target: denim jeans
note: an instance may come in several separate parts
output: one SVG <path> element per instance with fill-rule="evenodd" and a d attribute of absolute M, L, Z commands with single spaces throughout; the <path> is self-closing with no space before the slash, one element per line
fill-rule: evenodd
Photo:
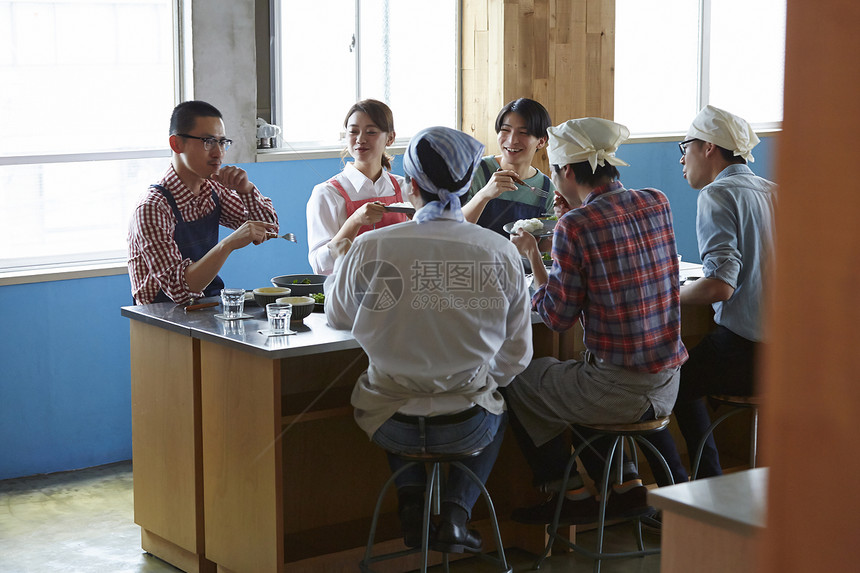
<path fill-rule="evenodd" d="M 388 462 L 393 473 L 409 462 L 389 452 L 452 454 L 465 453 L 483 447 L 483 451 L 478 455 L 460 460 L 462 464 L 476 474 L 481 481 L 485 483 L 496 460 L 504 434 L 506 414 L 494 415 L 481 408 L 477 414 L 466 420 L 455 424 L 424 424 L 424 436 L 419 432 L 419 423 L 403 422 L 390 417 L 374 434 L 373 441 L 388 452 Z M 456 503 L 470 515 L 472 508 L 482 490 L 461 470 L 451 465 L 442 489 L 442 501 Z M 426 483 L 426 472 L 423 464 L 416 464 L 399 475 L 395 482 L 398 490 L 424 487 Z"/>

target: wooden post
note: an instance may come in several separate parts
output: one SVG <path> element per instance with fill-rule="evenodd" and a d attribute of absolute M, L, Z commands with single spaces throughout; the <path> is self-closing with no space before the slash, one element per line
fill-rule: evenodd
<path fill-rule="evenodd" d="M 493 126 L 498 112 L 507 102 L 525 96 L 540 101 L 547 109 L 555 125 L 572 118 L 591 116 L 614 119 L 614 34 L 615 0 L 462 0 L 462 106 L 461 129 L 486 145 L 488 154 L 499 153 Z M 545 149 L 536 154 L 535 165 L 549 174 Z"/>
<path fill-rule="evenodd" d="M 855 337 L 860 316 L 857 293 L 860 258 L 860 195 L 855 186 L 856 135 L 860 130 L 860 73 L 856 64 L 860 40 L 855 28 L 860 19 L 860 4 L 849 0 L 787 1 L 784 129 L 779 142 L 777 236 L 777 252 L 768 325 L 771 346 L 765 358 L 762 462 L 770 467 L 767 526 L 760 553 L 760 572 L 851 571 L 860 559 L 860 545 L 856 541 L 860 494 L 852 479 L 860 473 L 860 444 L 857 440 L 860 388 Z"/>

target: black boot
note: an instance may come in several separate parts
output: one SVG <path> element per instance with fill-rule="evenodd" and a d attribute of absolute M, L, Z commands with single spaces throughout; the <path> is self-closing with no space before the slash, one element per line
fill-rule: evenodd
<path fill-rule="evenodd" d="M 453 503 L 443 502 L 440 521 L 431 545 L 432 550 L 448 553 L 480 552 L 482 547 L 482 539 L 478 531 L 467 528 L 468 513 L 465 509 Z"/>

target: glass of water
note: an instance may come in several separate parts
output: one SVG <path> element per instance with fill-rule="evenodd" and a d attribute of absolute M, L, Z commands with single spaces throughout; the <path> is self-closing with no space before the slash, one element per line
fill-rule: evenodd
<path fill-rule="evenodd" d="M 267 316 L 270 330 L 270 334 L 274 335 L 281 334 L 285 334 L 291 317 L 292 305 L 288 303 L 271 303 L 266 305 Z"/>
<path fill-rule="evenodd" d="M 221 289 L 221 295 L 224 319 L 234 319 L 239 318 L 243 315 L 245 296 L 245 290 L 232 288 L 230 289 Z"/>

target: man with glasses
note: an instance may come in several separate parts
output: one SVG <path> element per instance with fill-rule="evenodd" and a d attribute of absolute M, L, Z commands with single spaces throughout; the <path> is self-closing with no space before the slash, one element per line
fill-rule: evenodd
<path fill-rule="evenodd" d="M 690 351 L 690 358 L 681 369 L 681 381 L 674 412 L 690 453 L 695 451 L 711 422 L 704 399 L 709 394 L 752 395 L 755 390 L 754 379 L 755 362 L 763 336 L 762 327 L 762 304 L 767 265 L 773 249 L 773 229 L 776 194 L 774 183 L 754 174 L 746 163 L 754 161 L 751 151 L 760 141 L 746 120 L 721 109 L 709 105 L 702 110 L 693 121 L 684 141 L 680 143 L 683 175 L 692 188 L 701 190 L 697 202 L 697 239 L 705 277 L 681 287 L 681 303 L 686 304 L 712 304 L 717 327 Z M 723 474 L 712 435 L 705 446 L 697 478 Z M 684 468 L 670 462 L 676 482 L 687 477 Z"/>
<path fill-rule="evenodd" d="M 128 235 L 129 253 L 128 265 L 132 291 L 136 303 L 168 302 L 185 303 L 192 299 L 218 295 L 224 284 L 217 274 L 232 251 L 265 241 L 278 227 L 278 218 L 270 199 L 261 195 L 242 169 L 234 166 L 222 166 L 222 160 L 232 141 L 226 138 L 222 115 L 214 106 L 202 101 L 187 101 L 176 106 L 171 117 L 169 142 L 172 153 L 171 165 L 158 183 L 151 186 L 133 211 Z M 236 230 L 219 242 L 219 224 Z"/>

